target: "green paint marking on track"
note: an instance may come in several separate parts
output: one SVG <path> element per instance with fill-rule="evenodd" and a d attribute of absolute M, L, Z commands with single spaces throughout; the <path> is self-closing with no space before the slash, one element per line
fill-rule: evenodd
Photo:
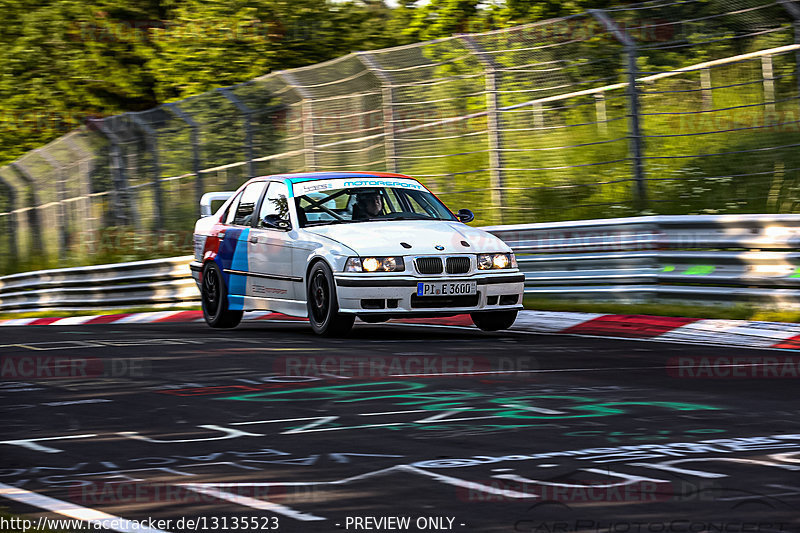
<path fill-rule="evenodd" d="M 666 265 L 662 270 L 662 272 L 670 272 L 674 271 L 676 267 L 673 265 Z"/>

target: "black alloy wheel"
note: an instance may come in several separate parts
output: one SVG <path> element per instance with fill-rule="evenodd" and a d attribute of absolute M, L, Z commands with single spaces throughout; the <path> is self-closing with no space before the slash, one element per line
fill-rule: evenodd
<path fill-rule="evenodd" d="M 233 311 L 228 309 L 227 291 L 219 268 L 212 260 L 205 265 L 202 273 L 201 294 L 202 307 L 204 318 L 210 327 L 217 328 L 234 328 L 240 323 L 243 315 L 243 311 Z"/>
<path fill-rule="evenodd" d="M 314 332 L 323 336 L 339 336 L 346 335 L 352 328 L 355 319 L 355 315 L 339 313 L 338 302 L 332 272 L 325 262 L 319 261 L 313 265 L 309 274 L 307 290 L 307 303 L 310 324 Z"/>

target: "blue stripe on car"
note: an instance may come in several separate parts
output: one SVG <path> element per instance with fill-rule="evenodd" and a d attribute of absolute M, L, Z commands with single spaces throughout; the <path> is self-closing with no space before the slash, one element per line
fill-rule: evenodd
<path fill-rule="evenodd" d="M 239 310 L 243 309 L 242 297 L 245 293 L 246 283 L 246 277 L 241 275 L 233 275 L 226 273 L 226 270 L 235 270 L 248 271 L 247 250 L 247 240 L 249 233 L 249 229 L 227 228 L 223 239 L 220 245 L 215 261 L 222 272 L 223 280 L 229 295 L 229 310 Z"/>

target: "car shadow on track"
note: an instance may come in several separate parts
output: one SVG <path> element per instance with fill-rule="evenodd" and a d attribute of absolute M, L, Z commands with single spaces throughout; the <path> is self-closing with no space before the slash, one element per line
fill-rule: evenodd
<path fill-rule="evenodd" d="M 483 339 L 492 340 L 513 335 L 508 331 L 490 332 L 485 332 L 473 327 L 409 324 L 389 322 L 378 324 L 357 324 L 346 336 L 323 338 L 328 341 L 377 341 L 394 342 L 403 341 L 416 342 L 428 340 L 433 341 L 463 341 L 468 339 L 473 342 Z M 267 321 L 263 322 L 243 322 L 235 331 L 239 333 L 262 333 L 267 331 L 271 334 L 283 334 L 294 337 L 301 337 L 309 339 L 323 339 L 313 333 L 309 325 L 303 322 L 292 323 Z"/>

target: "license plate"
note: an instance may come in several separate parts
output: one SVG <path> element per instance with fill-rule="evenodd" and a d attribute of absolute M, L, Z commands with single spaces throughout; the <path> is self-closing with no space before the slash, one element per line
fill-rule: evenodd
<path fill-rule="evenodd" d="M 417 296 L 438 296 L 461 295 L 474 295 L 477 291 L 477 281 L 469 281 L 467 282 L 438 282 L 430 283 L 420 282 L 417 286 Z"/>

